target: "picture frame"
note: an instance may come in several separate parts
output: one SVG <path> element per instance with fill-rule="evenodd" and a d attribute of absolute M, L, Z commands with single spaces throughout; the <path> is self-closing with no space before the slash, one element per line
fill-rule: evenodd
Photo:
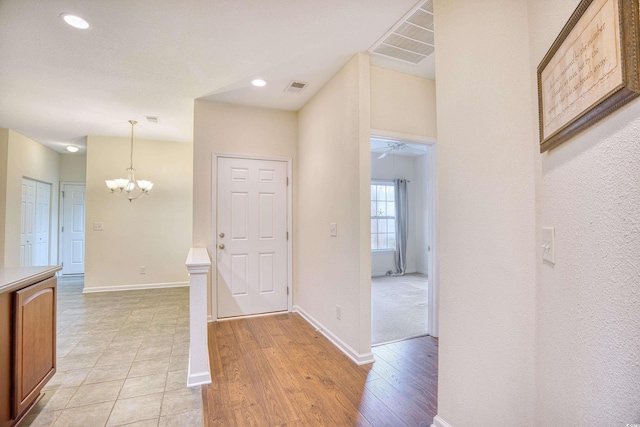
<path fill-rule="evenodd" d="M 540 148 L 541 153 L 552 149 L 640 95 L 639 58 L 639 2 L 635 0 L 582 0 L 544 57 L 537 69 Z"/>

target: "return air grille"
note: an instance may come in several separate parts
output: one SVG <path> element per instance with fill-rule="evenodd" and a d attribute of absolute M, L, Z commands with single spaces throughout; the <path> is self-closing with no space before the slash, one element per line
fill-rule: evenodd
<path fill-rule="evenodd" d="M 387 33 L 369 49 L 370 53 L 379 55 L 414 64 L 418 64 L 429 56 L 434 53 L 434 31 L 433 8 L 433 0 L 428 0 L 417 5 Z"/>

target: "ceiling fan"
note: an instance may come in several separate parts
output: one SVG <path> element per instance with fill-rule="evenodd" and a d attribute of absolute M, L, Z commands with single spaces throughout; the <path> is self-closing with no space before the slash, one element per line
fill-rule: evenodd
<path fill-rule="evenodd" d="M 394 152 L 404 151 L 416 154 L 425 154 L 422 150 L 417 149 L 410 146 L 405 143 L 395 142 L 387 142 L 387 147 L 383 153 L 377 159 L 381 159 Z"/>

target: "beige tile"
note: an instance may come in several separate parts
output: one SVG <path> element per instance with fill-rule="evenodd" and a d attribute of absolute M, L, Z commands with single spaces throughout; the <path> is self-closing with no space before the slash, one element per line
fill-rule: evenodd
<path fill-rule="evenodd" d="M 114 402 L 106 402 L 91 405 L 68 409 L 63 410 L 53 425 L 55 427 L 79 427 L 104 426 L 108 419 L 114 404 Z"/>
<path fill-rule="evenodd" d="M 193 410 L 191 411 L 185 412 L 177 414 L 168 415 L 160 417 L 159 427 L 183 427 L 187 426 L 192 427 L 201 427 L 203 424 L 203 417 L 202 410 Z"/>
<path fill-rule="evenodd" d="M 77 391 L 78 387 L 72 387 L 68 388 L 61 388 L 50 390 L 44 391 L 45 397 L 39 402 L 44 404 L 42 411 L 51 411 L 49 412 L 58 411 L 64 409 L 70 400 Z"/>
<path fill-rule="evenodd" d="M 155 360 L 157 359 L 149 359 L 151 360 L 138 361 L 133 363 L 128 376 L 129 378 L 133 377 L 149 375 L 153 374 L 166 373 L 168 370 L 169 360 L 163 359 Z"/>
<path fill-rule="evenodd" d="M 114 381 L 85 385 L 78 388 L 78 389 L 67 405 L 67 408 L 70 408 L 82 406 L 103 402 L 115 401 L 125 380 Z"/>
<path fill-rule="evenodd" d="M 170 362 L 169 365 L 169 371 L 179 371 L 188 368 L 189 357 L 188 354 L 186 355 L 177 355 L 171 356 Z"/>
<path fill-rule="evenodd" d="M 171 355 L 173 356 L 182 355 L 188 355 L 189 353 L 189 342 L 188 340 L 185 342 L 174 342 L 172 349 Z"/>
<path fill-rule="evenodd" d="M 61 410 L 57 411 L 44 411 L 37 413 L 33 413 L 27 416 L 24 420 L 21 426 L 26 427 L 51 427 L 55 422 L 60 415 L 62 411 Z"/>
<path fill-rule="evenodd" d="M 67 371 L 57 371 L 56 373 L 47 384 L 44 389 L 54 388 L 65 387 L 76 387 L 81 385 L 90 371 L 91 371 L 91 368 L 86 368 L 84 369 L 73 370 Z"/>
<path fill-rule="evenodd" d="M 155 418 L 153 419 L 147 420 L 121 425 L 121 427 L 157 427 L 159 422 L 159 418 Z M 186 425 L 183 427 L 187 427 Z"/>
<path fill-rule="evenodd" d="M 115 350 L 106 351 L 102 354 L 96 362 L 94 366 L 100 366 L 120 364 L 131 364 L 135 358 L 137 350 L 121 350 L 113 349 Z"/>
<path fill-rule="evenodd" d="M 193 387 L 191 388 L 186 388 L 175 390 L 165 392 L 162 404 L 162 409 L 161 416 L 176 414 L 202 409 L 202 396 L 201 387 Z"/>
<path fill-rule="evenodd" d="M 94 367 L 88 374 L 83 384 L 91 384 L 123 379 L 127 377 L 131 364 L 127 363 L 128 364 L 122 364 L 98 366 Z"/>
<path fill-rule="evenodd" d="M 90 353 L 92 354 L 87 354 L 72 356 L 74 355 L 69 355 L 63 358 L 58 359 L 57 368 L 56 366 L 57 372 L 61 372 L 73 370 L 77 370 L 83 368 L 92 368 L 100 357 L 102 353 Z"/>
<path fill-rule="evenodd" d="M 166 359 L 168 362 L 172 353 L 172 344 L 164 344 L 166 345 L 150 346 L 144 346 L 139 349 L 136 355 L 135 360 L 136 361 L 154 359 Z"/>
<path fill-rule="evenodd" d="M 159 393 L 126 399 L 117 400 L 106 426 L 115 426 L 147 420 L 157 419 L 160 413 L 163 393 Z"/>
<path fill-rule="evenodd" d="M 165 391 L 178 390 L 176 389 L 186 388 L 187 378 L 187 370 L 182 370 L 180 371 L 173 371 L 168 373 L 167 378 L 166 384 Z"/>
<path fill-rule="evenodd" d="M 164 392 L 167 376 L 165 373 L 151 375 L 131 378 L 126 379 L 118 398 L 119 399 L 123 399 L 162 392 Z"/>

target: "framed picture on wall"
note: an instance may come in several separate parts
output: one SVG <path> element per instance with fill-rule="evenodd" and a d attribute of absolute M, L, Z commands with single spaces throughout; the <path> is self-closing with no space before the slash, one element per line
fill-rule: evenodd
<path fill-rule="evenodd" d="M 637 0 L 582 0 L 539 65 L 537 71 L 540 141 L 540 153 L 544 152 L 560 144 L 582 130 L 606 116 L 640 94 L 639 71 L 639 24 L 638 19 L 639 5 Z"/>

